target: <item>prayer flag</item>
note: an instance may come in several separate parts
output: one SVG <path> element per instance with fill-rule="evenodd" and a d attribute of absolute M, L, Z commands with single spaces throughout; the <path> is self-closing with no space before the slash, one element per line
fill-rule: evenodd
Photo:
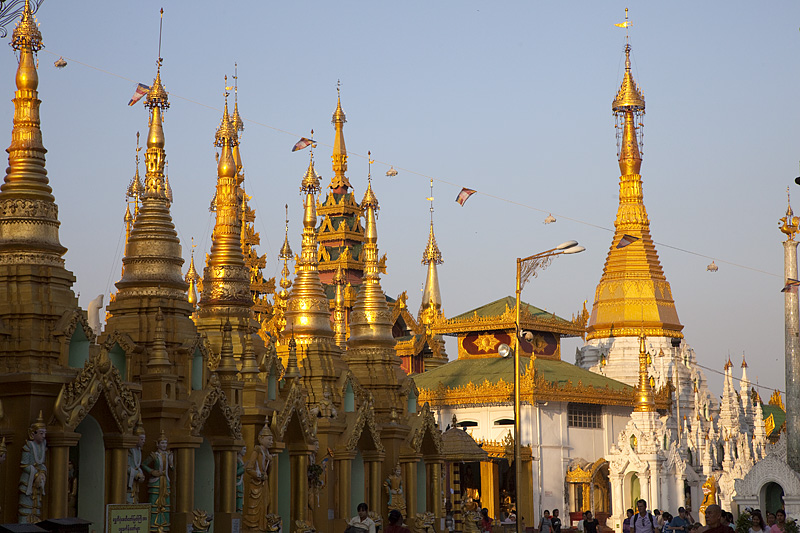
<path fill-rule="evenodd" d="M 303 137 L 293 146 L 292 152 L 304 149 L 316 143 L 314 140 Z"/>
<path fill-rule="evenodd" d="M 620 249 L 625 247 L 639 240 L 639 238 L 637 237 L 626 234 L 624 234 L 617 245 L 616 248 Z"/>
<path fill-rule="evenodd" d="M 478 191 L 470 189 L 464 187 L 459 193 L 455 201 L 460 205 L 463 206 L 470 196 Z"/>
<path fill-rule="evenodd" d="M 129 106 L 132 106 L 138 102 L 150 89 L 150 87 L 143 84 L 139 83 L 136 89 L 134 94 L 128 103 Z"/>

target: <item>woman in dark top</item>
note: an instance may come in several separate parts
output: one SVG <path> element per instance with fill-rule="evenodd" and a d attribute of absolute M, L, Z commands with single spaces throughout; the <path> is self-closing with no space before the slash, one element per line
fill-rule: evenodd
<path fill-rule="evenodd" d="M 404 526 L 402 524 L 403 517 L 399 510 L 394 509 L 389 512 L 388 518 L 389 522 L 389 526 L 386 528 L 385 533 L 410 533 L 410 530 Z"/>
<path fill-rule="evenodd" d="M 584 522 L 584 533 L 597 533 L 597 529 L 599 524 L 598 520 L 592 517 L 591 511 L 586 511 L 584 514 L 585 517 Z"/>

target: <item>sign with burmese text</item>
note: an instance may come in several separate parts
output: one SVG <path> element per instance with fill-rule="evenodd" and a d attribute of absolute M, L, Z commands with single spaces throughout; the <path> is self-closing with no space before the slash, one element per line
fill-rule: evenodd
<path fill-rule="evenodd" d="M 147 533 L 149 530 L 150 512 L 150 504 L 110 504 L 106 506 L 106 526 L 105 531 L 108 533 Z"/>

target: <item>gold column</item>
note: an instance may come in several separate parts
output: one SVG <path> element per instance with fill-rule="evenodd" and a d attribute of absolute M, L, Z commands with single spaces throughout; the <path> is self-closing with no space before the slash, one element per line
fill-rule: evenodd
<path fill-rule="evenodd" d="M 351 506 L 352 478 L 352 457 L 348 455 L 343 457 L 337 454 L 335 463 L 337 473 L 338 505 L 338 518 L 349 519 Z"/>
<path fill-rule="evenodd" d="M 460 464 L 456 463 L 451 463 L 451 471 L 452 497 L 453 518 L 455 531 L 459 532 L 463 531 L 463 523 L 461 513 L 461 507 L 462 503 L 461 498 L 460 475 Z"/>
<path fill-rule="evenodd" d="M 426 511 L 433 512 L 436 518 L 443 518 L 444 516 L 442 505 L 442 495 L 443 491 L 442 482 L 442 470 L 443 462 L 439 459 L 434 460 L 426 459 L 426 484 L 427 488 L 426 499 Z"/>
<path fill-rule="evenodd" d="M 406 520 L 413 520 L 417 513 L 417 462 L 403 462 L 404 483 L 407 511 Z"/>
<path fill-rule="evenodd" d="M 68 464 L 70 447 L 77 445 L 80 435 L 76 433 L 50 431 L 48 435 L 48 484 L 43 509 L 44 518 L 68 517 Z"/>
<path fill-rule="evenodd" d="M 290 518 L 291 532 L 295 531 L 295 522 L 298 520 L 306 522 L 308 499 L 308 484 L 307 480 L 308 472 L 309 451 L 304 448 L 302 449 L 290 449 L 290 468 L 292 484 L 291 489 L 290 512 Z"/>
<path fill-rule="evenodd" d="M 499 489 L 498 491 L 499 472 L 497 464 L 490 460 L 488 460 L 480 463 L 481 493 L 481 505 L 489 510 L 489 516 L 494 517 L 499 514 Z"/>
<path fill-rule="evenodd" d="M 127 481 L 128 449 L 121 447 L 114 447 L 106 450 L 108 468 L 106 472 L 106 504 L 123 504 L 127 502 Z"/>
<path fill-rule="evenodd" d="M 529 455 L 527 458 L 523 458 L 520 469 L 521 473 L 521 480 L 518 480 L 517 487 L 517 511 L 518 521 L 524 516 L 525 524 L 520 525 L 527 527 L 528 524 L 535 525 L 536 523 L 533 505 L 533 476 L 532 461 Z"/>
<path fill-rule="evenodd" d="M 278 483 L 279 477 L 279 469 L 287 465 L 281 465 L 279 458 L 285 446 L 281 444 L 276 444 L 275 446 L 269 449 L 269 451 L 272 455 L 269 478 L 268 480 L 270 487 L 270 506 L 269 508 L 271 512 L 277 514 L 278 507 L 279 493 L 280 488 Z M 284 528 L 287 526 L 284 523 Z"/>
<path fill-rule="evenodd" d="M 214 520 L 216 533 L 231 533 L 233 529 L 233 520 L 240 517 L 236 513 L 236 479 L 237 451 L 240 447 L 234 445 L 215 450 L 215 501 L 216 506 Z"/>
<path fill-rule="evenodd" d="M 184 532 L 192 523 L 192 513 L 194 502 L 194 483 L 195 449 L 188 444 L 176 449 L 173 445 L 175 456 L 175 479 L 173 485 L 174 498 L 172 501 L 171 530 L 175 532 Z"/>
<path fill-rule="evenodd" d="M 384 515 L 386 510 L 382 508 L 381 503 L 383 488 L 381 475 L 382 461 L 382 457 L 380 453 L 373 451 L 365 451 L 363 453 L 366 481 L 367 485 L 366 490 L 366 502 L 370 510 L 378 513 Z"/>

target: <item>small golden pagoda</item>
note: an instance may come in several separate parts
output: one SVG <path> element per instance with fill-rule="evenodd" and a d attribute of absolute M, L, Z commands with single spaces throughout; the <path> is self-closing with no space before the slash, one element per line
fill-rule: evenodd
<path fill-rule="evenodd" d="M 619 206 L 615 223 L 615 233 L 606 261 L 601 279 L 597 287 L 594 302 L 587 326 L 587 340 L 638 336 L 642 326 L 648 337 L 683 338 L 682 327 L 678 318 L 670 287 L 663 272 L 649 229 L 650 224 L 643 200 L 642 179 L 640 173 L 642 159 L 640 149 L 645 101 L 631 73 L 630 44 L 625 45 L 625 74 L 620 88 L 611 106 L 617 120 L 620 178 Z"/>

